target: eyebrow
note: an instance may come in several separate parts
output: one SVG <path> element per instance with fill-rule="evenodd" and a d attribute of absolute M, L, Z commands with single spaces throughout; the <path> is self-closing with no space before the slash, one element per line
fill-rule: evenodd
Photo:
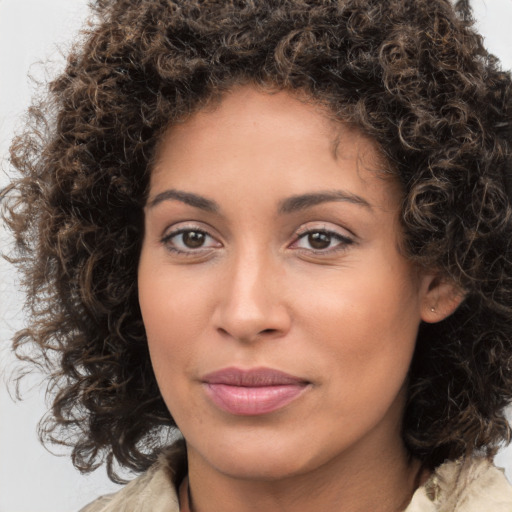
<path fill-rule="evenodd" d="M 366 208 L 372 211 L 373 209 L 370 203 L 360 196 L 341 190 L 334 190 L 293 196 L 282 201 L 279 208 L 279 213 L 288 214 L 303 210 L 327 202 L 346 202 L 358 205 Z"/>
<path fill-rule="evenodd" d="M 204 210 L 211 213 L 218 213 L 220 209 L 218 205 L 215 201 L 193 193 L 175 190 L 176 189 L 170 189 L 158 194 L 147 204 L 148 208 L 152 208 L 165 201 L 172 200 L 176 200 L 196 208 Z"/>
<path fill-rule="evenodd" d="M 336 190 L 332 191 L 327 191 L 297 195 L 285 199 L 280 202 L 278 210 L 280 214 L 288 214 L 304 210 L 317 205 L 327 202 L 346 202 L 362 206 L 372 211 L 373 209 L 369 202 L 357 195 L 341 190 Z M 199 209 L 212 213 L 218 213 L 220 209 L 219 205 L 214 201 L 193 193 L 169 189 L 158 194 L 147 204 L 148 208 L 152 208 L 165 201 L 175 200 Z"/>

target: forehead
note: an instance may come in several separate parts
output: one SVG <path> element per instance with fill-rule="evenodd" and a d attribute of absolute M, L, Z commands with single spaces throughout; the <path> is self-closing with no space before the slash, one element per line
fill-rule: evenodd
<path fill-rule="evenodd" d="M 333 167 L 333 162 L 342 167 L 349 165 L 353 168 L 357 179 L 367 188 L 393 190 L 393 195 L 401 194 L 397 181 L 390 177 L 389 166 L 377 143 L 352 124 L 337 120 L 325 107 L 314 102 L 304 94 L 285 91 L 264 91 L 251 86 L 243 86 L 225 93 L 221 99 L 210 104 L 181 122 L 170 127 L 160 140 L 151 177 L 151 188 L 158 187 L 160 182 L 171 180 L 186 187 L 191 180 L 210 180 L 214 175 L 220 179 L 221 171 L 234 167 L 231 177 L 238 175 L 247 178 L 249 172 L 248 165 L 257 174 L 265 168 L 272 168 L 274 174 L 282 174 L 294 178 L 289 182 L 291 192 L 307 168 L 319 181 L 322 176 L 321 170 Z M 340 180 L 334 180 L 333 187 L 343 178 L 340 173 Z M 290 173 L 290 165 L 296 173 Z"/>
<path fill-rule="evenodd" d="M 388 166 L 379 149 L 377 143 L 367 136 L 354 124 L 336 118 L 327 106 L 312 98 L 303 91 L 297 90 L 292 91 L 258 87 L 251 85 L 244 85 L 232 88 L 221 95 L 214 96 L 200 109 L 184 119 L 171 125 L 161 138 L 157 150 L 157 155 L 161 155 L 164 146 L 178 140 L 183 132 L 194 130 L 198 145 L 201 140 L 201 132 L 205 133 L 208 128 L 223 123 L 237 130 L 243 130 L 248 136 L 252 130 L 264 124 L 270 129 L 292 132 L 297 135 L 301 129 L 303 138 L 313 138 L 320 137 L 327 138 L 331 143 L 333 154 L 339 149 L 341 144 L 344 152 L 349 151 L 355 140 L 366 143 L 373 154 L 367 156 L 372 157 L 376 166 Z M 295 123 L 298 116 L 305 122 L 299 124 Z M 350 139 L 347 145 L 342 143 L 345 139 Z"/>

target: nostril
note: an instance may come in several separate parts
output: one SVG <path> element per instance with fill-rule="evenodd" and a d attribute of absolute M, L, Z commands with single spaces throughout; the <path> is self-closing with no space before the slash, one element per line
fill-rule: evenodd
<path fill-rule="evenodd" d="M 267 328 L 269 329 L 264 329 L 251 336 L 251 335 L 239 333 L 236 337 L 240 339 L 255 340 L 263 335 L 265 337 L 269 335 L 273 335 L 279 332 L 279 329 Z M 218 331 L 223 337 L 228 335 L 228 337 L 233 336 L 228 329 L 223 328 L 219 326 Z"/>

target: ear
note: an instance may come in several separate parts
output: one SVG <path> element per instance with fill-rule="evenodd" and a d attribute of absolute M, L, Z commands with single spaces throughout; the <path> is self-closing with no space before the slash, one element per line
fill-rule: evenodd
<path fill-rule="evenodd" d="M 421 313 L 421 318 L 424 322 L 431 323 L 440 322 L 449 316 L 455 311 L 465 298 L 465 293 L 452 281 L 442 277 L 438 274 L 427 274 L 422 276 L 421 289 L 422 287 Z"/>

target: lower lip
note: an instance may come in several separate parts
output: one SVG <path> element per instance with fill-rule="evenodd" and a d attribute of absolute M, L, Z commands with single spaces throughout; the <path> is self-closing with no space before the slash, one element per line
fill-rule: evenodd
<path fill-rule="evenodd" d="M 256 387 L 245 387 L 222 384 L 207 383 L 205 386 L 206 392 L 213 402 L 221 409 L 232 414 L 245 416 L 260 415 L 267 414 L 280 409 L 284 407 L 296 399 L 303 393 L 307 386 L 306 384 L 291 384 Z"/>

